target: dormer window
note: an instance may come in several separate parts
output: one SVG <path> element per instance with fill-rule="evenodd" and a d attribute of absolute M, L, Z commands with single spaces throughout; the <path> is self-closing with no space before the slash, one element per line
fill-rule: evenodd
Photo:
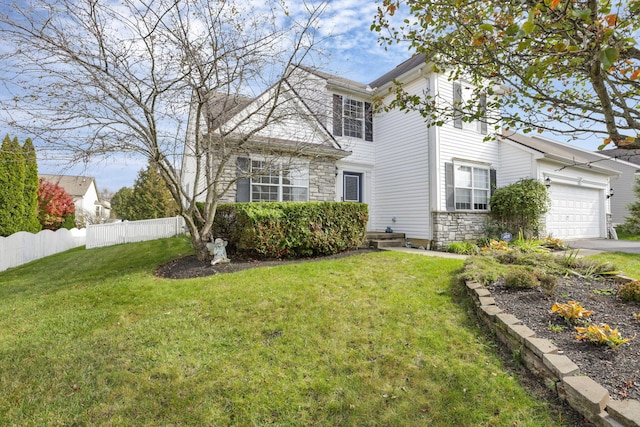
<path fill-rule="evenodd" d="M 333 98 L 333 134 L 336 136 L 343 136 L 364 139 L 367 141 L 373 141 L 373 113 L 371 103 L 345 97 L 334 93 Z"/>

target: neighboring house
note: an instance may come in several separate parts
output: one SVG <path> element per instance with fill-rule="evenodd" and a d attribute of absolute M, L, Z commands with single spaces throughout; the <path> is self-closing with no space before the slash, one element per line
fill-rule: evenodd
<path fill-rule="evenodd" d="M 630 214 L 628 209 L 628 205 L 638 201 L 638 198 L 634 191 L 635 179 L 640 173 L 640 150 L 636 149 L 631 150 L 615 148 L 606 150 L 599 151 L 598 153 L 605 156 L 609 159 L 608 163 L 613 168 L 621 172 L 620 178 L 612 181 L 611 185 L 615 190 L 614 196 L 611 201 L 612 217 L 613 224 L 622 224 Z"/>
<path fill-rule="evenodd" d="M 40 174 L 39 177 L 47 181 L 60 186 L 73 198 L 76 210 L 76 224 L 81 227 L 90 224 L 106 222 L 110 215 L 110 206 L 109 202 L 101 201 L 99 195 L 96 183 L 94 177 L 78 176 L 56 175 Z"/>
<path fill-rule="evenodd" d="M 463 81 L 451 81 L 446 75 L 433 72 L 422 56 L 415 56 L 369 84 L 364 84 L 302 67 L 290 79 L 295 90 L 290 101 L 300 109 L 300 116 L 286 125 L 278 123 L 256 136 L 254 147 L 266 144 L 271 147 L 304 146 L 315 147 L 307 153 L 300 153 L 292 162 L 297 163 L 296 173 L 286 177 L 282 172 L 271 174 L 264 168 L 262 155 L 238 154 L 229 164 L 227 175 L 235 177 L 239 170 L 259 170 L 259 174 L 238 181 L 224 201 L 292 200 L 297 201 L 331 200 L 368 203 L 369 207 L 368 231 L 383 231 L 389 227 L 415 242 L 430 241 L 434 248 L 456 241 L 472 240 L 483 236 L 490 207 L 489 200 L 493 189 L 527 178 L 551 181 L 550 192 L 554 204 L 547 219 L 547 233 L 562 238 L 607 237 L 609 178 L 620 175 L 615 170 L 603 166 L 580 167 L 577 152 L 562 152 L 563 144 L 516 135 L 485 142 L 487 126 L 485 121 L 465 122 L 458 120 L 429 128 L 420 114 L 395 110 L 377 112 L 372 109 L 374 98 L 390 101 L 394 81 L 401 81 L 405 90 L 416 95 L 430 94 L 440 102 L 454 103 L 465 98 L 471 86 Z M 221 119 L 220 108 L 209 107 L 209 121 L 232 125 L 238 116 L 250 114 L 252 101 L 245 100 L 230 103 L 229 114 Z M 187 139 L 183 168 L 183 182 L 186 188 L 192 184 L 195 168 L 192 133 Z M 192 114 L 189 127 L 192 131 L 195 118 Z"/>

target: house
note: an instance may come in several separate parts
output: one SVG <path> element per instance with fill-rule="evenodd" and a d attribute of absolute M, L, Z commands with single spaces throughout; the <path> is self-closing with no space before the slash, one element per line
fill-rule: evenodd
<path fill-rule="evenodd" d="M 394 81 L 401 81 L 405 90 L 413 94 L 434 94 L 439 101 L 453 104 L 469 95 L 470 84 L 433 71 L 423 55 L 417 55 L 368 84 L 364 84 L 303 67 L 298 67 L 287 82 L 294 88 L 289 94 L 288 102 L 298 115 L 289 115 L 287 121 L 273 123 L 253 136 L 253 149 L 232 155 L 226 175 L 236 177 L 244 170 L 246 177 L 239 179 L 223 201 L 300 200 L 329 200 L 367 203 L 369 207 L 368 231 L 382 231 L 389 228 L 402 233 L 414 243 L 430 242 L 436 248 L 455 241 L 472 240 L 483 236 L 490 207 L 489 200 L 493 189 L 513 183 L 524 177 L 548 182 L 553 203 L 546 225 L 548 233 L 561 238 L 606 237 L 610 218 L 610 178 L 620 176 L 614 169 L 598 166 L 579 166 L 583 161 L 576 152 L 563 151 L 563 144 L 517 135 L 508 135 L 485 142 L 488 129 L 485 120 L 466 122 L 456 119 L 439 126 L 428 127 L 421 114 L 396 110 L 373 111 L 374 99 L 391 100 Z M 210 107 L 203 113 L 217 126 L 231 128 L 256 111 L 255 106 L 269 97 L 269 90 L 253 101 L 228 101 L 227 115 L 221 118 L 221 108 Z M 193 129 L 196 118 L 191 114 L 183 164 L 183 186 L 193 185 L 197 163 L 194 159 Z M 272 153 L 286 153 L 291 146 L 307 148 L 292 154 L 294 167 L 269 168 L 269 156 L 258 150 L 268 146 Z"/>
<path fill-rule="evenodd" d="M 110 206 L 109 202 L 101 201 L 99 197 L 96 181 L 93 177 L 43 174 L 38 176 L 46 181 L 60 186 L 73 198 L 76 210 L 76 223 L 81 227 L 90 224 L 105 222 L 110 217 Z"/>
<path fill-rule="evenodd" d="M 636 149 L 624 149 L 617 148 L 599 151 L 598 153 L 607 157 L 607 161 L 611 168 L 618 170 L 621 174 L 619 178 L 612 180 L 612 186 L 615 190 L 615 197 L 613 197 L 611 202 L 612 216 L 612 221 L 614 224 L 622 224 L 629 215 L 628 205 L 638 201 L 638 198 L 634 191 L 636 177 L 640 176 L 640 150 Z"/>

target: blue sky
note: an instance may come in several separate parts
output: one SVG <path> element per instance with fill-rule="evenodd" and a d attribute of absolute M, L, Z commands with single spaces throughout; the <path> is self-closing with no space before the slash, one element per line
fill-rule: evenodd
<path fill-rule="evenodd" d="M 404 46 L 391 46 L 386 49 L 380 46 L 377 41 L 377 35 L 371 32 L 369 28 L 375 15 L 379 2 L 372 0 L 331 0 L 318 26 L 317 33 L 323 41 L 320 47 L 323 53 L 322 63 L 312 64 L 324 71 L 364 83 L 372 81 L 411 56 L 411 52 Z M 94 176 L 100 190 L 105 188 L 114 192 L 125 186 L 132 186 L 139 171 L 146 167 L 147 161 L 142 158 L 121 158 L 87 164 L 64 164 L 39 158 L 39 169 L 41 173 Z M 577 142 L 576 145 L 595 151 L 598 142 Z M 300 4 L 293 0 L 290 5 L 292 13 L 296 13 L 295 8 Z M 4 126 L 3 133 L 15 135 L 10 128 Z M 17 134 L 20 140 L 34 136 Z M 0 103 L 4 94 L 0 86 Z"/>

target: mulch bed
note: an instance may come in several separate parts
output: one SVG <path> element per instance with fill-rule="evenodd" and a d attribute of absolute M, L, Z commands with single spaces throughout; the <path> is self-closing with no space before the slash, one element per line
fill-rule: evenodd
<path fill-rule="evenodd" d="M 555 345 L 580 368 L 580 373 L 588 376 L 609 390 L 611 398 L 621 400 L 629 398 L 640 400 L 640 320 L 636 317 L 640 312 L 640 303 L 624 302 L 616 296 L 617 284 L 611 279 L 586 278 L 574 276 L 561 277 L 553 296 L 549 296 L 539 289 L 507 289 L 502 279 L 487 287 L 496 301 L 496 305 L 506 312 L 514 315 L 535 332 L 537 336 L 548 339 Z M 569 324 L 557 314 L 550 311 L 554 302 L 566 303 L 570 301 L 577 301 L 587 310 L 595 312 L 587 320 L 596 324 L 606 324 L 619 330 L 623 338 L 630 338 L 631 341 L 615 349 L 578 340 L 574 326 Z"/>
<path fill-rule="evenodd" d="M 229 255 L 231 262 L 212 265 L 209 261 L 205 262 L 199 261 L 195 255 L 191 255 L 171 261 L 160 266 L 156 271 L 156 275 L 160 277 L 172 279 L 183 279 L 203 277 L 219 274 L 230 273 L 252 268 L 267 266 L 274 266 L 287 264 L 340 258 L 377 251 L 376 249 L 356 249 L 332 255 L 297 259 L 269 260 L 262 260 L 244 257 L 232 254 Z"/>

